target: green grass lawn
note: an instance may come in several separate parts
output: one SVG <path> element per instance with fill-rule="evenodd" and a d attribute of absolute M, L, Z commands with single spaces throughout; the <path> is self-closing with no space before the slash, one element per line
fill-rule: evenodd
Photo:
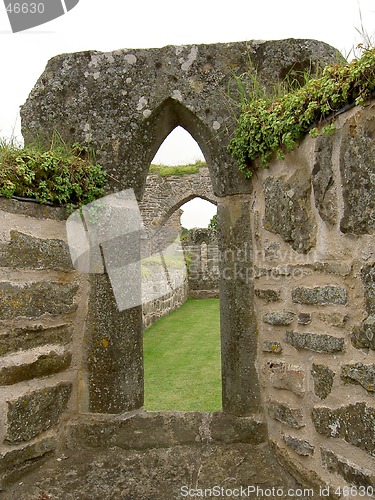
<path fill-rule="evenodd" d="M 158 321 L 144 332 L 145 399 L 145 409 L 149 410 L 214 411 L 221 409 L 221 385 L 219 299 L 191 299 L 178 309 Z"/>

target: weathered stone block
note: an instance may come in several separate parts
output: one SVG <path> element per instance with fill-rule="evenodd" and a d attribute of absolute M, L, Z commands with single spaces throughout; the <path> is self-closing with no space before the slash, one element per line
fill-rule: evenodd
<path fill-rule="evenodd" d="M 315 150 L 314 167 L 312 173 L 312 182 L 314 193 L 314 198 L 315 204 L 323 221 L 331 225 L 335 224 L 337 220 L 337 194 L 332 165 L 332 155 L 334 139 L 334 135 L 316 137 L 315 144 Z"/>
<path fill-rule="evenodd" d="M 375 147 L 375 133 L 374 106 L 366 114 L 354 115 L 345 125 L 343 130 L 345 134 L 341 143 L 339 163 L 343 188 L 344 214 L 339 227 L 343 233 L 362 234 L 370 234 L 375 232 L 375 188 L 374 169 Z"/>
<path fill-rule="evenodd" d="M 259 298 L 265 300 L 267 303 L 272 302 L 278 302 L 281 300 L 280 291 L 271 289 L 256 289 L 255 291 L 255 295 Z"/>
<path fill-rule="evenodd" d="M 313 377 L 314 383 L 314 393 L 321 399 L 325 399 L 331 392 L 335 375 L 333 371 L 325 365 L 313 364 L 312 366 L 311 373 Z"/>
<path fill-rule="evenodd" d="M 361 276 L 365 292 L 365 298 L 366 310 L 369 315 L 375 315 L 375 264 L 364 266 L 361 270 Z"/>
<path fill-rule="evenodd" d="M 305 313 L 301 312 L 298 315 L 298 324 L 302 325 L 306 325 L 311 323 L 312 317 L 313 316 L 309 313 Z"/>
<path fill-rule="evenodd" d="M 361 467 L 354 463 L 330 450 L 321 447 L 321 461 L 323 466 L 331 473 L 341 476 L 348 484 L 360 487 L 371 487 L 374 492 L 375 478 L 375 474 L 373 470 Z"/>
<path fill-rule="evenodd" d="M 283 349 L 282 348 L 281 344 L 278 342 L 266 340 L 266 341 L 263 342 L 262 347 L 262 351 L 265 352 L 277 354 L 281 353 Z"/>
<path fill-rule="evenodd" d="M 48 458 L 55 450 L 57 446 L 56 439 L 49 437 L 30 445 L 26 445 L 20 448 L 5 452 L 0 455 L 0 490 L 33 468 L 40 465 L 43 460 Z"/>
<path fill-rule="evenodd" d="M 0 245 L 0 262 L 3 267 L 20 268 L 43 269 L 73 270 L 68 244 L 61 240 L 49 239 L 40 239 L 15 230 L 10 231 L 10 243 Z"/>
<path fill-rule="evenodd" d="M 61 325 L 50 327 L 39 325 L 34 325 L 23 328 L 15 328 L 6 333 L 0 335 L 0 356 L 21 350 L 25 350 L 48 344 L 66 344 L 70 342 L 73 334 L 73 327 L 68 324 Z"/>
<path fill-rule="evenodd" d="M 289 426 L 295 428 L 299 428 L 304 427 L 302 410 L 298 408 L 291 408 L 284 404 L 275 401 L 271 401 L 268 405 L 268 412 L 270 416 L 276 420 Z"/>
<path fill-rule="evenodd" d="M 365 402 L 352 404 L 335 409 L 324 407 L 317 407 L 312 410 L 312 420 L 316 430 L 321 434 L 327 437 L 341 438 L 350 444 L 366 451 L 371 455 L 375 456 L 375 408 L 370 407 Z"/>
<path fill-rule="evenodd" d="M 293 312 L 287 311 L 279 311 L 275 312 L 268 313 L 263 317 L 263 321 L 268 324 L 275 326 L 286 326 L 290 324 L 294 321 L 295 315 Z"/>
<path fill-rule="evenodd" d="M 359 349 L 363 348 L 368 349 L 375 350 L 375 315 L 371 315 L 364 321 L 360 327 L 354 327 L 351 337 L 351 341 L 354 346 Z"/>
<path fill-rule="evenodd" d="M 270 382 L 272 386 L 278 389 L 290 390 L 290 391 L 299 396 L 303 395 L 305 391 L 305 371 L 299 366 L 291 365 L 283 362 L 273 363 L 269 362 L 266 366 L 266 370 L 271 372 L 270 375 Z"/>
<path fill-rule="evenodd" d="M 354 364 L 342 365 L 341 379 L 348 383 L 358 384 L 365 388 L 367 391 L 372 393 L 375 392 L 375 364 L 369 364 L 358 363 Z"/>
<path fill-rule="evenodd" d="M 312 456 L 314 453 L 315 448 L 308 441 L 302 440 L 292 436 L 288 436 L 284 435 L 283 438 L 284 442 L 295 451 L 298 455 L 303 456 Z"/>
<path fill-rule="evenodd" d="M 322 321 L 332 326 L 343 328 L 347 323 L 349 319 L 349 315 L 346 313 L 338 312 L 336 311 L 332 313 L 320 313 L 318 317 Z"/>
<path fill-rule="evenodd" d="M 318 305 L 335 304 L 344 305 L 348 302 L 347 292 L 344 288 L 336 286 L 328 285 L 326 286 L 322 286 L 311 288 L 301 286 L 292 290 L 292 302 L 309 305 Z"/>
<path fill-rule="evenodd" d="M 36 391 L 12 401 L 8 401 L 7 426 L 6 441 L 13 443 L 17 443 L 30 440 L 42 432 L 57 424 L 66 407 L 72 391 L 72 384 L 68 383 L 60 383 L 59 385 Z"/>
<path fill-rule="evenodd" d="M 22 286 L 8 282 L 2 282 L 0 285 L 0 320 L 13 319 L 17 317 L 24 317 L 35 318 L 45 314 L 57 315 L 76 311 L 77 305 L 73 302 L 79 286 L 75 283 L 63 284 L 52 282 L 39 282 L 29 283 Z"/>
<path fill-rule="evenodd" d="M 286 181 L 281 178 L 275 178 L 271 177 L 266 180 L 264 184 L 265 204 L 265 212 L 264 225 L 265 229 L 281 236 L 283 240 L 290 244 L 293 249 L 301 253 L 306 253 L 315 245 L 316 231 L 316 224 L 311 208 L 311 184 L 307 178 L 303 179 L 298 172 Z"/>
<path fill-rule="evenodd" d="M 2 366 L 0 369 L 0 385 L 12 385 L 24 381 L 47 376 L 66 370 L 70 366 L 72 357 L 71 353 L 67 352 L 60 354 L 52 351 L 52 352 L 38 356 L 36 360 L 30 363 L 26 362 L 18 365 L 14 364 L 7 366 Z"/>
<path fill-rule="evenodd" d="M 290 331 L 286 333 L 286 342 L 297 349 L 306 349 L 318 352 L 325 352 L 329 353 L 340 352 L 344 350 L 344 339 L 324 334 L 300 333 Z"/>

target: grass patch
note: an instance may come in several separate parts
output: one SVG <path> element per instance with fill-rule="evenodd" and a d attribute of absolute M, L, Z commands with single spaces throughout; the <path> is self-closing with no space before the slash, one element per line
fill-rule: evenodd
<path fill-rule="evenodd" d="M 182 306 L 144 331 L 145 400 L 145 409 L 150 410 L 211 411 L 221 410 L 221 379 L 219 299 L 190 299 Z"/>
<path fill-rule="evenodd" d="M 151 164 L 150 169 L 150 173 L 157 173 L 159 177 L 174 176 L 179 176 L 193 174 L 198 173 L 201 166 L 207 166 L 206 163 L 198 159 L 194 164 L 182 165 L 171 166 L 159 165 Z"/>

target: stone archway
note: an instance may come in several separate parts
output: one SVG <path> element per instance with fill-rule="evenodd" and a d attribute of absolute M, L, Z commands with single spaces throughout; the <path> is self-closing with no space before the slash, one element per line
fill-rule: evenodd
<path fill-rule="evenodd" d="M 108 189 L 116 191 L 133 187 L 138 199 L 142 199 L 150 163 L 162 141 L 178 124 L 186 129 L 198 143 L 207 161 L 214 193 L 218 200 L 220 268 L 223 410 L 238 416 L 253 415 L 261 411 L 260 393 L 255 365 L 257 347 L 256 336 L 256 321 L 253 304 L 252 253 L 252 228 L 250 223 L 252 183 L 242 176 L 226 148 L 236 125 L 240 96 L 234 92 L 228 97 L 228 89 L 235 89 L 235 77 L 249 71 L 249 57 L 261 86 L 272 87 L 287 67 L 308 60 L 312 69 L 336 60 L 336 50 L 321 42 L 310 40 L 279 40 L 268 42 L 257 41 L 210 45 L 170 46 L 159 49 L 120 50 L 107 53 L 91 51 L 61 55 L 51 59 L 21 111 L 23 133 L 26 143 L 36 135 L 48 143 L 55 128 L 66 142 L 88 141 L 96 148 L 98 160 L 105 166 L 109 174 Z M 88 386 L 87 404 L 82 406 L 85 411 L 114 414 L 141 408 L 143 403 L 142 323 L 140 306 L 120 313 L 117 309 L 107 275 L 92 275 L 86 334 L 87 347 L 84 383 Z"/>

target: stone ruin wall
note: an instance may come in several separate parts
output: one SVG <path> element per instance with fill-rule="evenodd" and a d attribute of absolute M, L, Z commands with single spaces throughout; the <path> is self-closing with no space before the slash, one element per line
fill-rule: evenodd
<path fill-rule="evenodd" d="M 84 325 L 87 314 L 88 286 L 86 277 L 73 270 L 66 240 L 64 210 L 48 208 L 31 203 L 0 199 L 1 234 L 0 239 L 0 476 L 0 490 L 10 481 L 15 479 L 38 461 L 56 452 L 59 441 L 60 425 L 69 414 L 76 414 L 80 407 L 80 397 L 79 388 L 83 383 L 81 376 L 83 349 L 82 351 Z"/>
<path fill-rule="evenodd" d="M 269 170 L 257 172 L 251 183 L 243 178 L 226 149 L 233 126 L 227 104 L 228 74 L 245 72 L 249 51 L 256 63 L 261 80 L 273 83 L 299 60 L 304 68 L 308 62 L 336 60 L 336 51 L 319 42 L 289 40 L 131 51 L 70 54 L 53 58 L 22 111 L 24 136 L 58 127 L 66 141 L 88 139 L 101 148 L 101 160 L 121 188 L 133 187 L 140 201 L 145 187 L 145 173 L 158 147 L 177 124 L 185 127 L 199 143 L 209 166 L 214 192 L 218 199 L 222 357 L 223 412 L 215 416 L 150 416 L 160 423 L 150 442 L 162 446 L 164 438 L 182 444 L 188 439 L 199 442 L 188 421 L 193 421 L 201 440 L 215 436 L 214 441 L 263 443 L 269 438 L 282 462 L 305 482 L 338 486 L 374 484 L 375 459 L 374 350 L 374 107 L 354 108 L 336 119 L 337 131 L 331 137 L 307 138 L 282 162 L 274 162 Z M 2 220 L 6 221 L 1 233 L 0 376 L 0 477 L 3 484 L 65 442 L 64 428 L 71 446 L 95 444 L 98 435 L 109 439 L 115 425 L 122 440 L 122 426 L 142 431 L 147 414 L 141 411 L 124 420 L 111 421 L 112 415 L 143 409 L 142 312 L 139 307 L 119 314 L 106 275 L 81 276 L 72 269 L 66 251 L 65 223 L 33 212 L 30 205 L 11 201 L 2 203 Z M 151 68 L 149 78 L 145 78 L 143 67 Z M 225 429 L 217 427 L 217 419 L 223 419 Z"/>
<path fill-rule="evenodd" d="M 369 486 L 374 484 L 375 457 L 374 358 L 374 268 L 374 157 L 375 103 L 363 110 L 355 108 L 336 119 L 337 132 L 330 137 L 308 138 L 283 161 L 274 162 L 268 170 L 256 173 L 250 215 L 254 238 L 253 256 L 258 343 L 257 368 L 270 439 L 283 462 L 303 479 L 317 484 Z M 87 407 L 87 377 L 85 369 L 84 325 L 88 307 L 88 279 L 72 269 L 60 210 L 9 200 L 2 200 L 0 319 L 1 337 L 0 475 L 3 485 L 59 448 L 62 425 Z M 74 423 L 70 431 L 78 441 L 88 440 Z"/>
<path fill-rule="evenodd" d="M 337 129 L 333 135 L 313 139 L 309 137 L 283 161 L 274 162 L 268 170 L 258 172 L 254 180 L 253 203 L 251 216 L 254 234 L 254 248 L 255 304 L 259 336 L 257 365 L 270 437 L 282 457 L 305 477 L 338 487 L 346 483 L 367 487 L 375 484 L 375 274 L 375 103 L 363 109 L 354 108 L 334 121 Z"/>

